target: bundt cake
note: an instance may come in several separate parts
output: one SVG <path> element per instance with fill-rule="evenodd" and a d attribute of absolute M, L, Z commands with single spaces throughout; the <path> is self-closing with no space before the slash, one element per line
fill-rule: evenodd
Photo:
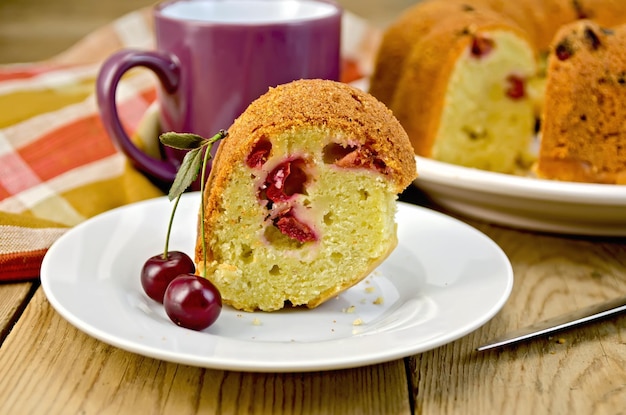
<path fill-rule="evenodd" d="M 394 113 L 407 132 L 416 154 L 455 164 L 500 172 L 527 174 L 536 162 L 537 150 L 552 130 L 544 127 L 538 143 L 536 138 L 544 117 L 564 116 L 564 112 L 544 108 L 562 98 L 545 96 L 545 82 L 551 82 L 559 74 L 547 74 L 557 66 L 547 63 L 547 57 L 555 55 L 551 47 L 558 29 L 581 19 L 593 19 L 599 26 L 608 27 L 626 21 L 626 0 L 522 0 L 514 2 L 507 0 L 424 0 L 406 10 L 385 32 L 377 55 L 369 92 L 388 106 Z M 543 169 L 543 178 L 560 178 L 554 172 Z M 624 48 L 614 52 L 624 55 Z M 562 82 L 573 82 L 569 77 Z"/>
<path fill-rule="evenodd" d="M 542 130 L 542 141 L 536 171 L 538 177 L 570 181 L 626 184 L 626 53 L 626 25 L 608 31 L 590 20 L 582 20 L 563 27 L 557 34 L 549 59 Z"/>
<path fill-rule="evenodd" d="M 395 215 L 397 195 L 416 178 L 415 158 L 406 133 L 387 107 L 370 95 L 346 84 L 321 80 L 301 80 L 273 88 L 250 105 L 228 130 L 228 136 L 219 146 L 204 194 L 204 234 L 199 232 L 196 247 L 196 263 L 199 271 L 214 283 L 222 294 L 223 302 L 241 310 L 278 310 L 286 305 L 315 307 L 363 279 L 388 256 L 397 244 Z"/>

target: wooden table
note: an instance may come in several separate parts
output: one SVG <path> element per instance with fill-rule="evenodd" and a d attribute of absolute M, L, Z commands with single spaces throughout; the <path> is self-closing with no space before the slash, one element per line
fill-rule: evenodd
<path fill-rule="evenodd" d="M 517 346 L 486 352 L 475 352 L 476 347 L 494 336 L 567 311 L 626 294 L 626 240 L 548 235 L 468 221 L 493 239 L 508 254 L 516 276 L 512 294 L 501 312 L 481 328 L 454 342 L 421 354 L 382 364 L 346 370 L 304 373 L 246 373 L 207 369 L 175 364 L 144 357 L 106 345 L 79 331 L 58 315 L 47 301 L 37 281 L 0 284 L 0 414 L 107 414 L 284 413 L 398 414 L 409 413 L 442 414 L 545 414 L 624 414 L 626 396 L 626 316 L 559 334 L 556 338 L 542 338 Z M 4 22 L 13 22 L 17 14 L 26 21 L 41 19 L 39 4 L 48 4 L 43 10 L 51 9 L 50 4 L 70 5 L 79 1 L 63 0 L 35 4 L 34 0 L 3 3 L 0 8 L 0 39 L 7 34 Z M 55 51 L 44 42 L 61 45 L 42 32 L 38 38 L 32 33 L 22 39 L 22 45 L 29 45 L 29 39 L 39 39 L 41 48 L 37 59 L 46 58 L 45 51 Z M 13 43 L 10 55 L 0 48 L 0 61 L 34 60 L 30 48 L 19 55 L 19 48 Z M 65 17 L 82 23 L 85 29 L 101 18 L 101 14 L 89 21 L 89 8 L 84 6 L 84 13 Z M 124 9 L 124 2 L 96 2 L 113 18 Z M 49 27 L 63 28 L 61 14 L 50 17 Z M 420 195 L 411 190 L 405 197 L 422 202 Z M 150 3 L 134 0 L 133 7 Z"/>

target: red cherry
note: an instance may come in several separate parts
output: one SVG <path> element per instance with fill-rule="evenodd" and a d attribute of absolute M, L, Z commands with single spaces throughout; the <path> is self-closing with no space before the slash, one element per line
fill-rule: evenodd
<path fill-rule="evenodd" d="M 183 274 L 175 278 L 167 288 L 163 302 L 165 310 L 169 318 L 176 324 L 182 327 L 194 330 L 202 330 L 208 327 L 215 322 L 221 312 L 222 305 L 221 296 L 218 290 L 209 280 L 193 274 Z"/>
<path fill-rule="evenodd" d="M 564 61 L 570 59 L 573 54 L 573 50 L 571 46 L 568 42 L 564 41 L 563 41 L 556 46 L 555 50 L 555 54 L 557 58 L 561 61 Z"/>
<path fill-rule="evenodd" d="M 260 139 L 254 146 L 251 152 L 248 156 L 246 160 L 246 164 L 251 168 L 261 168 L 268 158 L 272 148 L 272 144 L 269 140 L 265 139 Z"/>
<path fill-rule="evenodd" d="M 518 100 L 524 98 L 526 94 L 525 89 L 525 79 L 522 77 L 517 75 L 511 74 L 506 79 L 508 86 L 506 90 L 506 95 L 514 100 Z"/>
<path fill-rule="evenodd" d="M 285 235 L 302 243 L 316 241 L 317 237 L 312 229 L 307 225 L 294 216 L 291 207 L 288 211 L 281 213 L 275 221 L 275 226 Z"/>
<path fill-rule="evenodd" d="M 472 43 L 470 48 L 471 54 L 475 57 L 479 58 L 483 57 L 487 55 L 492 51 L 495 46 L 495 42 L 491 39 L 479 36 L 476 36 L 472 39 Z"/>
<path fill-rule="evenodd" d="M 352 151 L 345 154 L 340 158 L 336 160 L 334 164 L 339 167 L 346 168 L 362 168 L 376 170 L 384 174 L 388 172 L 386 164 L 378 155 L 378 153 L 367 144 L 359 146 Z"/>
<path fill-rule="evenodd" d="M 168 286 L 174 278 L 181 274 L 191 273 L 195 272 L 195 265 L 191 258 L 183 252 L 177 251 L 169 251 L 165 259 L 162 254 L 151 257 L 145 262 L 141 272 L 141 283 L 144 290 L 148 296 L 159 303 L 163 303 L 165 292 Z"/>
<path fill-rule="evenodd" d="M 268 174 L 264 188 L 267 198 L 273 202 L 278 202 L 287 200 L 297 193 L 304 194 L 305 185 L 308 179 L 305 169 L 306 163 L 303 159 L 295 159 L 293 160 L 288 160 L 280 164 L 276 167 Z"/>

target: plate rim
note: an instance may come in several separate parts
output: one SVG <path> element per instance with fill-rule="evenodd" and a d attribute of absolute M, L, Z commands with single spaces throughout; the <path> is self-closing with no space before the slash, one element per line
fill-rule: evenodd
<path fill-rule="evenodd" d="M 488 171 L 479 169 L 455 165 L 415 155 L 418 168 L 418 176 L 415 181 L 419 187 L 420 181 L 430 182 L 475 190 L 487 193 L 519 197 L 524 197 L 530 199 L 564 201 L 595 205 L 626 206 L 626 188 L 620 185 L 608 184 L 568 182 L 527 177 Z"/>
<path fill-rule="evenodd" d="M 76 316 L 55 296 L 54 279 L 49 273 L 48 265 L 58 246 L 63 246 L 63 240 L 72 238 L 75 233 L 79 234 L 92 220 L 107 215 L 116 215 L 127 209 L 140 209 L 142 205 L 156 203 L 160 200 L 168 200 L 165 196 L 115 208 L 82 223 L 71 229 L 54 243 L 44 258 L 42 265 L 41 284 L 48 301 L 61 316 L 79 330 L 109 345 L 137 354 L 170 362 L 217 369 L 259 372 L 295 372 L 343 369 L 385 362 L 424 352 L 454 341 L 476 330 L 492 319 L 502 308 L 510 296 L 513 286 L 514 277 L 511 263 L 502 249 L 489 237 L 477 229 L 457 219 L 430 209 L 398 201 L 398 209 L 414 209 L 432 214 L 457 226 L 463 227 L 465 232 L 472 232 L 474 236 L 482 238 L 492 249 L 492 255 L 497 255 L 503 262 L 498 266 L 504 266 L 507 275 L 497 276 L 503 279 L 505 286 L 502 293 L 492 304 L 490 309 L 470 324 L 465 323 L 455 330 L 452 335 L 438 337 L 433 341 L 428 341 L 421 347 L 414 348 L 406 347 L 397 349 L 392 353 L 379 353 L 374 356 L 359 357 L 357 352 L 350 360 L 342 356 L 342 361 L 325 358 L 322 363 L 312 360 L 308 362 L 302 361 L 297 364 L 289 360 L 282 362 L 273 361 L 263 362 L 256 361 L 254 365 L 236 360 L 223 360 L 219 362 L 214 359 L 199 358 L 140 344 L 128 339 L 112 339 L 110 335 L 97 327 L 93 327 Z M 352 337 L 333 340 L 325 340 L 324 343 L 335 342 L 344 343 Z M 192 197 L 196 197 L 193 193 L 184 195 L 181 202 Z M 374 335 L 363 336 L 370 339 Z M 233 341 L 244 341 L 229 339 Z"/>

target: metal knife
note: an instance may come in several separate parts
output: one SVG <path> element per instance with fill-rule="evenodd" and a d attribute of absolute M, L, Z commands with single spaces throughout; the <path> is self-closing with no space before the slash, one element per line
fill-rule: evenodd
<path fill-rule="evenodd" d="M 626 311 L 626 296 L 625 296 L 561 315 L 529 326 L 496 338 L 481 346 L 476 349 L 478 351 L 483 351 L 521 342 L 530 339 L 544 335 L 550 334 L 609 317 Z"/>

